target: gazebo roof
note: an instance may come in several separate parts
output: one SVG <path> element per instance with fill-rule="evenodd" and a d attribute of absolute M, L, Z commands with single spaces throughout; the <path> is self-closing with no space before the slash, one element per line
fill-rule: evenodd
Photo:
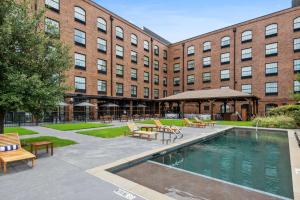
<path fill-rule="evenodd" d="M 234 90 L 227 88 L 222 88 L 218 89 L 198 90 L 192 91 L 188 91 L 174 95 L 164 98 L 158 100 L 163 101 L 171 101 L 184 100 L 188 101 L 199 100 L 219 100 L 234 99 L 238 100 L 249 99 L 259 99 L 256 96 L 246 93 L 240 91 Z"/>

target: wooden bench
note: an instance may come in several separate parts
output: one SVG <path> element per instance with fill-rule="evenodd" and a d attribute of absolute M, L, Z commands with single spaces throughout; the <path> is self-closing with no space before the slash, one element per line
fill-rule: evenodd
<path fill-rule="evenodd" d="M 7 164 L 12 162 L 24 160 L 31 160 L 32 164 L 32 167 L 34 167 L 34 162 L 36 158 L 36 156 L 22 148 L 19 136 L 17 133 L 10 133 L 8 134 L 0 135 L 0 146 L 14 145 L 18 145 L 20 147 L 16 150 L 3 152 L 0 152 L 0 171 L 2 170 L 2 166 L 3 164 L 4 174 L 5 174 L 7 170 Z"/>

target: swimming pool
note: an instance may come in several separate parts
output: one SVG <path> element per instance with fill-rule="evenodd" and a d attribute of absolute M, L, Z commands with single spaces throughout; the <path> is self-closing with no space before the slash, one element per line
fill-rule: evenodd
<path fill-rule="evenodd" d="M 289 198 L 293 198 L 292 179 L 290 162 L 288 136 L 286 132 L 282 132 L 261 130 L 257 132 L 252 129 L 231 129 L 218 136 L 208 140 L 199 142 L 195 144 L 181 148 L 151 160 L 159 163 L 217 179 L 247 187 L 285 197 Z"/>

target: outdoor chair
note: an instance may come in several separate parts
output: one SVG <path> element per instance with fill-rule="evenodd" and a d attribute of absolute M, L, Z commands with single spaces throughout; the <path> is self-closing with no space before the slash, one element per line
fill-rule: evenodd
<path fill-rule="evenodd" d="M 148 131 L 143 131 L 138 128 L 135 123 L 127 123 L 128 127 L 130 131 L 130 135 L 134 137 L 142 137 L 140 138 L 144 137 L 148 139 L 149 140 L 151 140 L 151 136 L 154 136 L 156 141 L 157 137 L 158 133 L 159 134 L 158 132 Z"/>
<path fill-rule="evenodd" d="M 181 131 L 178 127 L 172 126 L 166 126 L 162 124 L 160 120 L 154 120 L 154 122 L 157 128 L 157 130 L 165 132 L 181 133 Z"/>
<path fill-rule="evenodd" d="M 202 123 L 195 122 L 191 122 L 188 118 L 184 118 L 184 125 L 188 127 L 191 127 L 204 128 L 206 127 L 206 124 Z"/>
<path fill-rule="evenodd" d="M 211 121 L 207 122 L 201 120 L 197 117 L 194 117 L 195 121 L 198 123 L 203 123 L 209 126 L 210 126 L 214 127 L 216 123 L 215 121 Z"/>

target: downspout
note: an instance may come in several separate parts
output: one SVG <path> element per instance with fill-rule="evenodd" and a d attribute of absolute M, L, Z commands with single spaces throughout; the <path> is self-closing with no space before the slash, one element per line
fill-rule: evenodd
<path fill-rule="evenodd" d="M 113 20 L 114 20 L 113 16 L 110 16 L 111 26 L 111 67 L 110 71 L 111 87 L 111 98 L 113 95 L 113 61 L 114 63 L 113 54 L 113 48 L 114 50 L 113 45 Z"/>
<path fill-rule="evenodd" d="M 151 57 L 150 62 L 149 66 L 150 64 L 150 78 L 151 76 L 150 81 L 150 92 L 151 90 L 150 95 L 150 99 L 151 99 L 155 98 L 153 96 L 154 89 L 153 84 L 153 77 L 154 79 L 153 72 L 153 38 L 151 38 L 150 43 L 150 51 L 151 51 L 150 55 Z"/>
<path fill-rule="evenodd" d="M 183 61 L 182 66 L 182 92 L 186 91 L 185 90 L 185 45 L 183 42 L 182 46 L 182 50 L 183 48 L 182 53 L 182 63 Z"/>
<path fill-rule="evenodd" d="M 236 28 L 233 28 L 234 38 L 234 47 L 233 62 L 233 82 L 234 80 L 233 84 L 234 82 L 233 86 L 233 89 L 236 90 L 236 82 L 237 84 L 236 79 L 236 30 L 237 32 Z"/>

